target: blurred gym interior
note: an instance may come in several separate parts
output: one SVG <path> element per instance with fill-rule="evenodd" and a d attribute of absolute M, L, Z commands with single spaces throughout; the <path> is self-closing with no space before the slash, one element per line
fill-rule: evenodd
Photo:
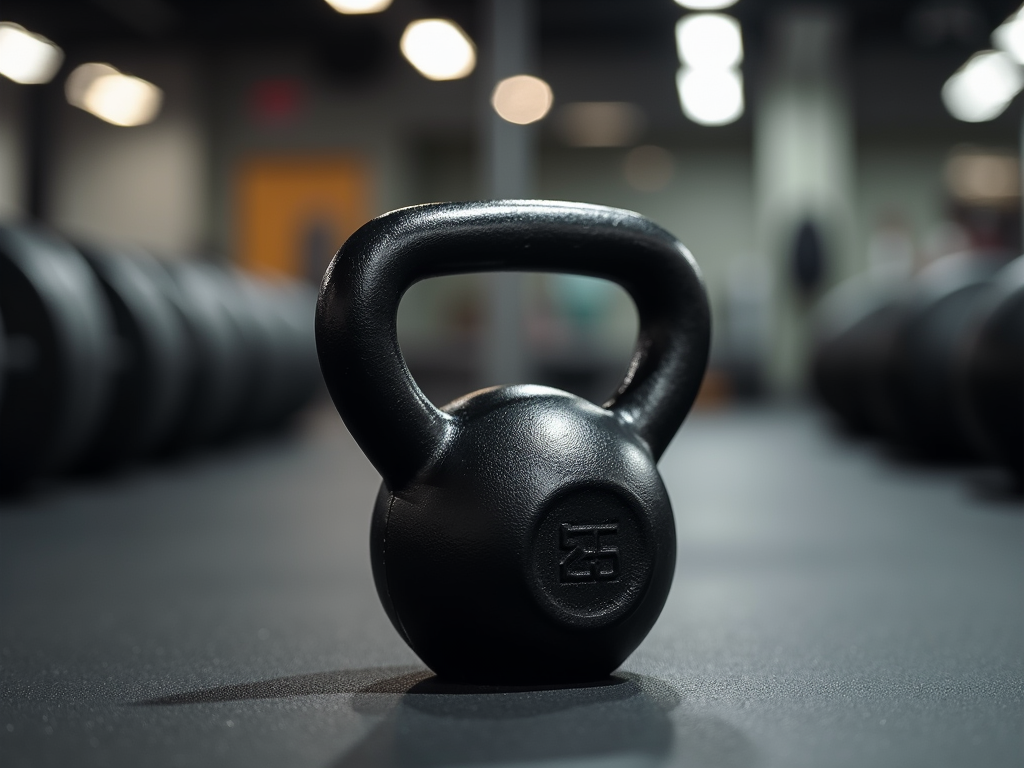
<path fill-rule="evenodd" d="M 1024 137 L 1024 9 L 1011 0 L 4 0 L 0 18 L 0 755 L 12 766 L 395 765 L 1019 766 L 1024 763 L 1024 285 L 1021 154 Z M 394 209 L 434 202 L 495 199 L 569 200 L 637 211 L 682 241 L 701 269 L 713 316 L 709 365 L 692 411 L 658 465 L 674 509 L 678 554 L 669 601 L 649 636 L 613 677 L 596 687 L 462 687 L 434 677 L 393 628 L 374 587 L 367 540 L 380 477 L 348 433 L 323 384 L 313 333 L 317 292 L 336 251 L 365 222 Z M 438 407 L 483 386 L 545 384 L 604 405 L 625 377 L 637 339 L 639 315 L 626 289 L 595 277 L 495 271 L 430 278 L 410 287 L 397 311 L 400 348 L 420 389 Z"/>

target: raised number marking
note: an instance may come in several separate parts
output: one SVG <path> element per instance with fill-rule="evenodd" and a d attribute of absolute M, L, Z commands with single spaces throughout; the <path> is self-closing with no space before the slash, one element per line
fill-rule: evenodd
<path fill-rule="evenodd" d="M 569 552 L 561 559 L 559 570 L 561 583 L 574 583 L 611 580 L 619 577 L 619 560 L 618 547 L 601 540 L 618 535 L 618 521 L 599 524 L 580 524 L 564 523 L 560 524 L 559 547 Z"/>

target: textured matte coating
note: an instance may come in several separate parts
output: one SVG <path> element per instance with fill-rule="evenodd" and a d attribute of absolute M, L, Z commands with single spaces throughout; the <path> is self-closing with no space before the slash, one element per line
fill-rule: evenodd
<path fill-rule="evenodd" d="M 396 629 L 429 667 L 448 679 L 488 683 L 550 683 L 603 678 L 620 665 L 650 631 L 667 598 L 676 556 L 671 506 L 655 464 L 692 404 L 706 364 L 711 324 L 706 296 L 696 264 L 674 237 L 637 214 L 597 206 L 533 201 L 423 205 L 390 213 L 365 225 L 341 248 L 325 276 L 317 309 L 317 346 L 327 387 L 351 432 L 384 479 L 371 527 L 371 557 L 378 594 Z M 640 317 L 639 345 L 625 380 L 605 408 L 552 388 L 519 385 L 480 390 L 437 410 L 416 386 L 402 357 L 395 330 L 399 300 L 411 283 L 433 275 L 501 269 L 569 272 L 613 279 L 633 295 Z"/>

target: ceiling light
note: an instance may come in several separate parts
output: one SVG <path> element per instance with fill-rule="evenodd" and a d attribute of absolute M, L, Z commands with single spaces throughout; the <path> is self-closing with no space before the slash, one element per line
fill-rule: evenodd
<path fill-rule="evenodd" d="M 992 33 L 991 39 L 994 46 L 1010 54 L 1019 63 L 1024 63 L 1024 15 L 1020 11 L 1008 19 Z"/>
<path fill-rule="evenodd" d="M 151 122 L 159 113 L 162 103 L 163 93 L 158 87 L 140 78 L 123 74 L 109 64 L 89 63 L 78 67 L 69 76 L 64 87 L 68 102 L 112 124 L 126 127 L 142 125 Z"/>
<path fill-rule="evenodd" d="M 642 132 L 646 121 L 643 111 L 636 105 L 628 102 L 577 102 L 563 105 L 557 113 L 556 127 L 565 142 L 571 146 L 584 147 L 610 147 L 629 146 L 637 140 Z"/>
<path fill-rule="evenodd" d="M 736 69 L 690 69 L 683 67 L 677 74 L 677 88 L 683 112 L 690 119 L 699 124 L 709 126 L 719 126 L 734 122 L 744 113 L 744 102 L 742 76 Z"/>
<path fill-rule="evenodd" d="M 393 0 L 325 0 L 334 10 L 340 13 L 348 15 L 377 13 L 386 10 L 391 4 Z"/>
<path fill-rule="evenodd" d="M 400 49 L 407 60 L 426 78 L 438 81 L 459 79 L 468 76 L 476 65 L 476 51 L 472 41 L 458 25 L 447 19 L 422 19 L 409 23 L 401 38 Z"/>
<path fill-rule="evenodd" d="M 947 80 L 942 89 L 942 99 L 948 111 L 957 119 L 967 122 L 981 122 L 991 120 L 1002 114 L 1024 84 L 1024 76 L 1013 58 L 1005 52 L 990 50 L 975 54 L 955 73 Z"/>
<path fill-rule="evenodd" d="M 721 10 L 735 5 L 738 0 L 675 0 L 676 3 L 682 7 L 691 10 L 706 11 L 715 10 Z"/>
<path fill-rule="evenodd" d="M 99 77 L 112 74 L 119 74 L 119 70 L 108 64 L 102 63 L 86 63 L 75 68 L 69 75 L 65 83 L 65 94 L 68 102 L 74 106 L 84 109 L 84 95 L 89 88 Z"/>
<path fill-rule="evenodd" d="M 956 199 L 969 204 L 985 204 L 994 205 L 1010 203 L 1015 205 L 1020 195 L 1020 169 L 1017 155 L 986 152 L 975 150 L 959 151 L 952 155 L 947 162 L 945 172 L 947 187 Z"/>
<path fill-rule="evenodd" d="M 709 13 L 699 13 L 685 16 L 678 21 L 676 27 L 676 36 L 677 48 L 680 61 L 692 68 L 702 68 L 706 67 L 725 68 L 739 64 L 743 58 L 743 45 L 740 25 L 736 19 L 725 14 Z"/>
<path fill-rule="evenodd" d="M 98 78 L 86 92 L 83 100 L 86 110 L 110 123 L 121 126 L 137 126 L 151 122 L 158 114 L 162 101 L 162 91 L 151 83 L 140 78 L 121 74 L 113 74 Z"/>
<path fill-rule="evenodd" d="M 15 82 L 23 84 L 41 84 L 49 82 L 57 72 L 65 55 L 60 48 L 45 37 L 30 32 L 20 25 L 9 22 L 0 22 L 0 73 Z"/>
<path fill-rule="evenodd" d="M 492 105 L 499 116 L 509 122 L 522 125 L 539 121 L 547 114 L 553 103 L 552 89 L 544 80 L 530 75 L 517 75 L 500 81 L 495 88 L 492 97 Z"/>

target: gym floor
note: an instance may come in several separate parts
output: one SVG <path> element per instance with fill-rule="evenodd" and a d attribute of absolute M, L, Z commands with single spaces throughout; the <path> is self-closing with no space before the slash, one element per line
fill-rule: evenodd
<path fill-rule="evenodd" d="M 373 589 L 368 558 L 369 515 L 379 481 L 334 414 L 320 411 L 295 435 L 169 466 L 148 467 L 115 479 L 54 485 L 26 502 L 6 503 L 0 515 L 2 702 L 0 749 L 5 766 L 432 766 L 468 764 L 778 766 L 1021 766 L 1024 759 L 1024 506 L 982 470 L 925 468 L 892 460 L 873 446 L 840 438 L 816 410 L 779 407 L 699 413 L 689 419 L 660 464 L 676 510 L 680 550 L 676 581 L 660 622 L 615 678 L 600 686 L 550 690 L 494 690 L 450 687 L 433 679 L 390 626 Z"/>

